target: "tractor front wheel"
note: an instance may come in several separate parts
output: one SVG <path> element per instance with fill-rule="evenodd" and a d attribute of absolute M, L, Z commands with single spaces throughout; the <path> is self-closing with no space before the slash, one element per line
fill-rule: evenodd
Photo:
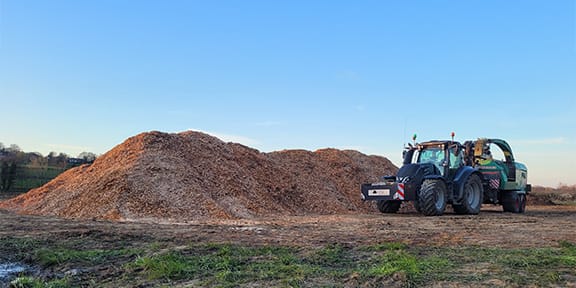
<path fill-rule="evenodd" d="M 421 213 L 427 216 L 438 216 L 443 214 L 447 204 L 447 189 L 445 183 L 441 180 L 432 179 L 424 180 L 424 181 L 419 192 L 418 199 L 418 205 L 420 209 Z"/>
<path fill-rule="evenodd" d="M 395 213 L 399 210 L 401 205 L 401 201 L 397 201 L 391 200 L 390 201 L 384 200 L 379 200 L 381 201 L 377 201 L 377 206 L 380 212 L 385 213 Z"/>
<path fill-rule="evenodd" d="M 463 188 L 463 195 L 462 204 L 453 204 L 454 211 L 458 214 L 479 214 L 481 206 L 483 202 L 483 188 L 481 180 L 476 174 L 471 174 L 468 178 Z"/>
<path fill-rule="evenodd" d="M 418 199 L 415 199 L 415 201 L 413 201 L 413 205 L 416 210 L 418 213 L 422 213 Z"/>

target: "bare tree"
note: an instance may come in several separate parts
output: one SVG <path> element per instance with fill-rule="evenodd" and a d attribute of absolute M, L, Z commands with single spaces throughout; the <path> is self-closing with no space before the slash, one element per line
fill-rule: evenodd
<path fill-rule="evenodd" d="M 11 189 L 14 182 L 16 178 L 17 163 L 13 160 L 10 164 L 8 161 L 3 161 L 1 165 L 0 166 L 0 191 L 5 192 L 9 191 Z"/>
<path fill-rule="evenodd" d="M 68 163 L 68 158 L 69 158 L 67 154 L 63 153 L 59 153 L 57 157 L 56 166 L 63 168 L 67 168 L 66 167 Z"/>
<path fill-rule="evenodd" d="M 93 163 L 97 157 L 96 154 L 95 154 L 91 152 L 81 152 L 78 156 L 78 158 L 80 158 L 84 160 L 84 163 Z"/>
<path fill-rule="evenodd" d="M 20 147 L 19 146 L 15 144 L 11 144 L 8 149 L 5 149 L 12 153 L 22 152 L 20 151 L 22 151 Z"/>
<path fill-rule="evenodd" d="M 57 152 L 51 151 L 53 152 L 49 152 L 49 153 L 46 157 L 48 165 L 49 166 L 56 166 L 57 164 L 58 156 Z"/>

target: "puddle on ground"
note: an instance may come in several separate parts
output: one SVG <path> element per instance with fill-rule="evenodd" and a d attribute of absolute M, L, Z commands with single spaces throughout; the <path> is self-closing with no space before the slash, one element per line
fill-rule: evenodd
<path fill-rule="evenodd" d="M 8 277 L 26 270 L 26 266 L 16 263 L 0 263 L 0 280 L 3 280 Z"/>

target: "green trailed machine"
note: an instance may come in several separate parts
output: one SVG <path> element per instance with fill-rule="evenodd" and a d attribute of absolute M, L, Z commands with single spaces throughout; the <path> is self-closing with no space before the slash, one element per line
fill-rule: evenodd
<path fill-rule="evenodd" d="M 437 140 L 417 143 L 414 135 L 414 144 L 408 144 L 403 154 L 403 164 L 395 176 L 383 176 L 383 181 L 376 183 L 363 184 L 361 188 L 363 200 L 377 201 L 377 208 L 384 213 L 397 213 L 403 201 L 413 201 L 415 209 L 427 216 L 442 215 L 449 203 L 456 214 L 478 214 L 482 204 L 487 203 L 502 205 L 504 212 L 524 213 L 526 204 L 526 196 L 532 188 L 527 182 L 527 169 L 524 164 L 516 162 L 511 149 L 506 141 L 499 139 L 491 139 L 481 138 L 477 140 L 461 143 L 453 141 L 454 133 L 451 140 Z M 498 154 L 502 159 L 494 160 L 492 153 L 492 149 L 498 149 Z"/>

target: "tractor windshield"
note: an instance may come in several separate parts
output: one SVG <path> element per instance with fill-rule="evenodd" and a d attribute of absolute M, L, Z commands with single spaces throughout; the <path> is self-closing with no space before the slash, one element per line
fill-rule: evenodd
<path fill-rule="evenodd" d="M 431 146 L 429 147 L 425 147 L 419 151 L 419 152 L 416 159 L 417 159 L 417 163 L 431 163 L 435 165 L 438 169 L 439 171 L 443 171 L 443 163 L 445 159 L 445 155 L 444 151 L 441 146 Z"/>
<path fill-rule="evenodd" d="M 418 158 L 418 163 L 436 163 L 441 164 L 444 160 L 444 151 L 439 147 L 427 147 L 420 151 Z"/>

